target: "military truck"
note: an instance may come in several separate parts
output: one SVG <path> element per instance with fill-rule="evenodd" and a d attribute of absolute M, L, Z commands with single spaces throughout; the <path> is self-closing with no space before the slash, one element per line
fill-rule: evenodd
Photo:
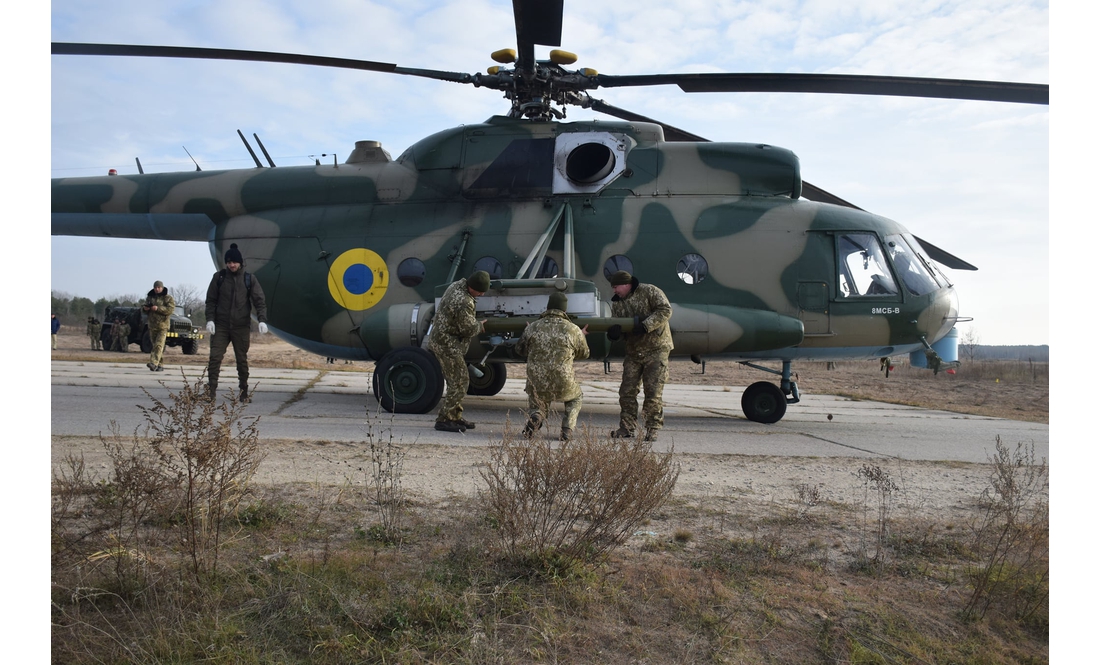
<path fill-rule="evenodd" d="M 147 315 L 140 307 L 117 306 L 107 308 L 104 315 L 101 339 L 105 349 L 111 349 L 111 336 L 114 320 L 118 318 L 128 323 L 130 327 L 127 345 L 137 343 L 144 354 L 152 351 L 152 342 L 148 326 Z M 185 312 L 183 307 L 177 305 L 170 319 L 170 326 L 165 343 L 166 347 L 180 347 L 185 355 L 197 354 L 199 342 L 205 336 L 192 324 L 189 314 Z"/>

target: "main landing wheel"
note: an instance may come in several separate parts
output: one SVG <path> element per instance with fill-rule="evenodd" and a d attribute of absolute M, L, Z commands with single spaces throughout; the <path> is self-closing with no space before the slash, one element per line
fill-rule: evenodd
<path fill-rule="evenodd" d="M 770 424 L 777 422 L 784 416 L 787 406 L 786 398 L 781 389 L 776 385 L 762 381 L 750 385 L 743 393 L 741 403 L 744 414 L 750 420 L 761 423 Z"/>
<path fill-rule="evenodd" d="M 499 362 L 492 362 L 475 366 L 483 373 L 480 378 L 470 371 L 470 382 L 466 394 L 478 396 L 492 396 L 498 394 L 505 385 L 507 378 L 506 364 Z"/>
<path fill-rule="evenodd" d="M 432 353 L 419 347 L 407 347 L 390 351 L 377 363 L 373 377 L 373 392 L 383 409 L 393 413 L 427 413 L 437 406 L 443 394 L 444 382 L 441 366 Z"/>

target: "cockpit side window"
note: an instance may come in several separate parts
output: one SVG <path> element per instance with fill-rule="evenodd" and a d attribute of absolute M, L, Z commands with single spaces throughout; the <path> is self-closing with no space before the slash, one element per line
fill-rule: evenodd
<path fill-rule="evenodd" d="M 901 280 L 907 292 L 918 296 L 933 292 L 938 288 L 936 281 L 916 252 L 901 235 L 890 235 L 885 238 L 888 253 Z"/>
<path fill-rule="evenodd" d="M 874 234 L 866 233 L 848 233 L 839 235 L 837 241 L 838 248 L 839 294 L 845 298 L 868 296 L 884 296 L 897 295 L 899 291 L 890 271 L 880 242 Z"/>

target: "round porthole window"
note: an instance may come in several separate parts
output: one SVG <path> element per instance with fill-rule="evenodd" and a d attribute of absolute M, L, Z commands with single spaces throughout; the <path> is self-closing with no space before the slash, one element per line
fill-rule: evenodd
<path fill-rule="evenodd" d="M 684 283 L 689 285 L 698 284 L 706 278 L 708 273 L 708 264 L 705 258 L 698 254 L 690 253 L 685 255 L 678 261 L 676 269 L 677 275 Z"/>
<path fill-rule="evenodd" d="M 535 277 L 539 279 L 545 279 L 556 278 L 559 273 L 559 269 L 558 265 L 554 259 L 548 256 L 544 258 L 544 259 L 540 268 Z"/>
<path fill-rule="evenodd" d="M 623 255 L 613 255 L 607 259 L 604 265 L 603 272 L 605 279 L 609 279 L 612 274 L 620 270 L 625 270 L 633 275 L 634 271 L 633 265 L 630 259 Z"/>
<path fill-rule="evenodd" d="M 426 273 L 425 265 L 419 259 L 413 258 L 407 258 L 400 263 L 397 268 L 397 275 L 401 284 L 410 287 L 418 286 L 424 280 Z"/>
<path fill-rule="evenodd" d="M 473 270 L 475 271 L 482 270 L 488 273 L 491 279 L 500 279 L 503 275 L 503 266 L 498 260 L 490 256 L 486 256 L 479 259 L 474 263 Z"/>

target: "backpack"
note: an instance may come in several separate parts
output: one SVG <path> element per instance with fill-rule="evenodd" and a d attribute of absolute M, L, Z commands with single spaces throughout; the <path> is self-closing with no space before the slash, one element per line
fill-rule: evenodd
<path fill-rule="evenodd" d="M 244 276 L 244 283 L 246 287 L 246 291 L 251 292 L 252 277 L 251 273 L 245 271 Z M 224 280 L 225 276 L 225 271 L 224 269 L 218 272 L 218 287 L 220 288 Z"/>

